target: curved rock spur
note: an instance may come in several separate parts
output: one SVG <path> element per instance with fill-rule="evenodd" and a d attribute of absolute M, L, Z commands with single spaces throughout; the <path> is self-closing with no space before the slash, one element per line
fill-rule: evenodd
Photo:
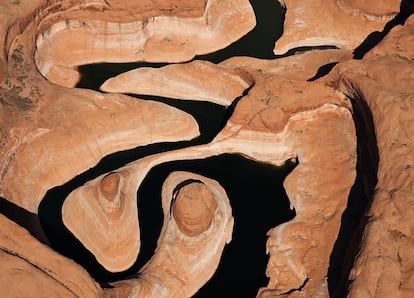
<path fill-rule="evenodd" d="M 140 238 L 136 200 L 130 196 L 126 196 L 122 190 L 125 183 L 131 183 L 133 179 L 127 179 L 128 172 L 114 172 L 93 180 L 81 187 L 73 191 L 65 200 L 62 209 L 63 224 L 80 240 L 85 247 L 93 253 L 99 263 L 105 267 L 108 271 L 115 272 L 123 271 L 129 268 L 136 260 L 140 246 Z"/>
<path fill-rule="evenodd" d="M 15 128 L 12 133 L 21 129 L 22 133 L 16 137 L 15 144 L 6 151 L 0 163 L 0 195 L 9 199 L 17 205 L 25 208 L 33 213 L 37 213 L 38 206 L 48 189 L 64 183 L 98 163 L 104 156 L 117 151 L 129 149 L 158 142 L 188 140 L 199 135 L 198 125 L 192 116 L 182 111 L 162 103 L 136 99 L 123 95 L 111 94 L 103 95 L 87 90 L 69 89 L 62 93 L 51 87 L 48 93 L 49 97 L 42 99 L 38 113 L 26 117 L 26 123 L 15 119 Z"/>
<path fill-rule="evenodd" d="M 70 259 L 66 258 L 47 246 L 41 243 L 35 238 L 24 228 L 19 225 L 2 214 L 0 214 L 0 258 L 2 269 L 0 276 L 0 288 L 2 292 L 2 296 L 17 297 L 100 297 L 103 295 L 103 290 L 98 283 L 91 278 L 87 271 Z"/>
<path fill-rule="evenodd" d="M 75 68 L 79 65 L 104 62 L 137 62 L 141 61 L 154 62 L 166 62 L 173 63 L 191 60 L 196 55 L 207 54 L 223 48 L 235 41 L 254 28 L 256 24 L 253 10 L 248 0 L 208 0 L 205 6 L 204 14 L 200 17 L 187 18 L 162 15 L 141 20 L 137 14 L 138 21 L 128 23 L 92 20 L 83 20 L 69 19 L 53 24 L 38 35 L 36 43 L 36 64 L 40 72 L 51 82 L 68 87 L 74 87 L 81 77 Z M 68 48 L 71 49 L 71 54 L 67 55 Z"/>
<path fill-rule="evenodd" d="M 189 297 L 196 293 L 213 275 L 219 263 L 224 246 L 231 241 L 233 226 L 233 219 L 229 200 L 224 189 L 214 180 L 196 174 L 185 172 L 172 172 L 164 183 L 162 190 L 162 204 L 164 215 L 164 221 L 157 248 L 153 257 L 140 271 L 139 278 L 113 283 L 114 289 L 109 290 L 105 293 L 110 297 L 130 295 L 137 297 Z"/>
<path fill-rule="evenodd" d="M 239 68 L 229 68 L 214 64 L 210 62 L 197 60 L 184 64 L 177 64 L 169 65 L 159 68 L 143 67 L 126 72 L 107 80 L 100 88 L 104 92 L 112 92 L 153 95 L 158 96 L 181 99 L 207 101 L 216 103 L 224 106 L 228 106 L 233 102 L 235 98 L 242 96 L 243 92 L 253 84 L 253 80 L 248 73 Z"/>

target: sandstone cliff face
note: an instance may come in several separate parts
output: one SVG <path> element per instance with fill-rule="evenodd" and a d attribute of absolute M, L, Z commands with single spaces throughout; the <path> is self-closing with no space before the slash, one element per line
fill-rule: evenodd
<path fill-rule="evenodd" d="M 356 101 L 365 101 L 369 106 L 372 113 L 380 159 L 378 174 L 378 181 L 372 200 L 372 204 L 368 213 L 369 219 L 364 231 L 365 238 L 350 277 L 353 281 L 349 294 L 350 297 L 385 297 L 390 295 L 396 297 L 408 297 L 413 295 L 413 289 L 411 283 L 413 273 L 412 242 L 412 203 L 414 196 L 414 192 L 412 180 L 413 174 L 412 165 L 414 161 L 412 135 L 413 126 L 412 103 L 414 99 L 413 70 L 412 58 L 412 50 L 407 47 L 406 39 L 411 39 L 414 18 L 410 17 L 404 26 L 397 27 L 388 35 L 386 39 L 364 57 L 362 61 L 355 62 L 351 61 L 338 66 L 335 73 L 336 77 L 335 82 L 340 90 Z"/>
<path fill-rule="evenodd" d="M 142 100 L 113 92 L 157 95 L 210 101 L 234 109 L 221 132 L 209 143 L 149 155 L 95 178 L 74 190 L 66 199 L 62 208 L 62 219 L 65 225 L 108 271 L 115 272 L 126 270 L 139 258 L 140 226 L 137 209 L 137 190 L 151 169 L 165 162 L 204 158 L 225 153 L 237 153 L 259 162 L 280 166 L 290 159 L 298 164 L 283 182 L 296 218 L 269 230 L 265 253 L 270 254 L 266 272 L 270 282 L 258 290 L 257 297 L 324 297 L 335 296 L 366 297 L 409 297 L 413 295 L 412 280 L 414 266 L 411 216 L 413 192 L 412 103 L 414 99 L 413 44 L 414 18 L 403 19 L 410 14 L 409 4 L 385 0 L 374 7 L 363 1 L 343 0 L 302 2 L 285 0 L 286 18 L 283 36 L 276 42 L 275 53 L 282 53 L 294 47 L 314 45 L 336 45 L 342 49 L 309 52 L 272 60 L 236 56 L 216 65 L 203 61 L 191 61 L 195 55 L 215 51 L 238 39 L 254 27 L 255 19 L 250 3 L 244 0 L 174 1 L 148 1 L 127 4 L 123 1 L 85 1 L 75 4 L 71 1 L 10 1 L 2 4 L 0 75 L 0 196 L 35 215 L 46 192 L 80 174 L 111 153 L 159 142 L 189 140 L 199 135 L 198 124 L 191 115 L 162 103 Z M 27 296 L 136 297 L 191 297 L 209 280 L 217 268 L 225 245 L 231 241 L 234 222 L 230 200 L 219 181 L 190 172 L 172 172 L 162 187 L 163 224 L 154 255 L 132 278 L 111 283 L 111 288 L 101 288 L 81 266 L 51 250 L 0 212 L 0 255 L 5 270 L 0 276 L 0 288 L 14 297 Z M 106 93 L 74 88 L 79 78 L 78 65 L 100 62 L 152 61 L 174 63 L 158 69 L 140 68 L 108 80 L 102 87 Z M 359 60 L 354 49 L 368 41 L 370 33 L 382 30 L 384 36 L 378 44 L 369 44 L 370 51 Z M 367 211 L 359 212 L 351 226 L 361 226 L 362 241 L 345 233 L 357 234 L 356 228 L 346 227 L 352 203 Z M 37 281 L 27 288 L 18 285 L 33 278 Z M 353 190 L 358 187 L 365 188 L 358 193 Z M 362 202 L 365 195 L 368 205 Z"/>
<path fill-rule="evenodd" d="M 5 296 L 14 297 L 26 297 L 35 296 L 39 297 L 50 296 L 75 297 L 98 297 L 102 295 L 103 291 L 98 284 L 91 279 L 87 272 L 74 262 L 60 255 L 42 244 L 34 238 L 24 229 L 8 219 L 4 216 L 0 215 L 1 228 L 0 237 L 0 256 L 2 263 L 2 272 L 0 275 L 0 286 Z"/>

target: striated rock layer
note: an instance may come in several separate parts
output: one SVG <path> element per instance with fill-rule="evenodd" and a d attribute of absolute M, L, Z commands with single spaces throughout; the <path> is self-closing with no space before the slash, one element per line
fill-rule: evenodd
<path fill-rule="evenodd" d="M 231 104 L 235 98 L 240 97 L 246 89 L 252 85 L 253 81 L 247 73 L 239 69 L 221 67 L 206 61 L 195 61 L 189 63 L 169 65 L 158 69 L 154 68 L 144 67 L 129 71 L 113 78 L 108 79 L 100 88 L 102 91 L 111 92 L 143 94 L 167 97 L 172 98 L 193 100 L 208 101 L 227 106 Z"/>
<path fill-rule="evenodd" d="M 113 172 L 106 175 L 100 180 L 96 180 L 73 192 L 67 197 L 62 208 L 62 216 L 63 222 L 76 237 L 83 240 L 83 245 L 93 253 L 99 263 L 103 265 L 108 271 L 115 272 L 120 272 L 128 269 L 136 260 L 140 246 L 140 233 L 138 223 L 138 215 L 136 201 L 130 197 L 126 197 L 122 191 L 125 177 L 119 173 Z M 125 176 L 129 173 L 123 173 Z"/>
<path fill-rule="evenodd" d="M 34 46 L 33 40 L 40 20 L 34 19 L 32 23 L 26 24 L 24 34 L 17 35 L 8 48 L 7 67 L 1 69 L 6 73 L 0 87 L 2 128 L 0 132 L 0 150 L 2 158 L 0 162 L 0 195 L 34 213 L 47 190 L 63 183 L 98 163 L 102 157 L 114 152 L 157 142 L 188 140 L 198 136 L 198 125 L 191 116 L 172 107 L 155 102 L 143 101 L 123 95 L 103 94 L 86 90 L 62 88 L 44 80 L 37 71 L 33 60 Z M 15 7 L 9 15 L 5 15 L 4 20 L 11 28 L 4 28 L 3 35 L 7 34 L 8 41 L 13 33 L 19 34 L 22 19 L 17 18 L 18 14 Z M 22 1 L 21 6 L 34 9 L 31 5 L 25 6 Z"/>
<path fill-rule="evenodd" d="M 219 0 L 207 0 L 203 16 L 196 18 L 183 18 L 161 15 L 147 19 L 126 23 L 114 23 L 110 20 L 100 21 L 91 20 L 83 21 L 69 19 L 54 24 L 37 36 L 36 47 L 36 63 L 40 72 L 50 81 L 63 86 L 74 87 L 79 80 L 79 73 L 74 69 L 79 65 L 100 62 L 129 62 L 136 61 L 159 62 L 179 62 L 191 60 L 194 56 L 209 53 L 225 47 L 241 37 L 255 26 L 255 19 L 253 11 L 248 1 L 244 0 L 223 1 Z M 70 51 L 70 55 L 65 54 Z"/>
<path fill-rule="evenodd" d="M 382 1 L 373 5 L 365 1 L 337 0 L 324 0 L 308 1 L 304 2 L 299 0 L 278 0 L 286 8 L 286 12 L 283 35 L 276 42 L 274 50 L 274 54 L 284 54 L 289 50 L 294 48 L 312 46 L 324 46 L 326 45 L 335 46 L 342 49 L 354 49 L 371 33 L 375 31 L 381 31 L 388 21 L 398 13 L 400 9 L 400 1 Z"/>
<path fill-rule="evenodd" d="M 25 100 L 7 91 L 2 92 L 11 96 L 6 97 L 3 111 L 4 115 L 17 113 L 15 117 L 5 118 L 5 134 L 8 126 L 14 126 L 5 137 L 11 146 L 3 149 L 4 154 L 0 166 L 0 195 L 7 198 L 14 203 L 36 214 L 39 203 L 48 189 L 66 182 L 99 162 L 102 157 L 115 151 L 122 150 L 157 142 L 190 139 L 198 135 L 198 126 L 191 116 L 161 103 L 137 100 L 123 95 L 104 95 L 89 91 L 73 89 L 59 94 L 60 88 L 50 88 L 41 95 L 37 104 Z M 24 112 L 15 113 L 16 108 Z"/>
<path fill-rule="evenodd" d="M 297 214 L 295 220 L 286 225 L 269 232 L 268 251 L 271 256 L 267 271 L 270 278 L 268 288 L 263 290 L 264 295 L 271 293 L 285 293 L 306 283 L 309 276 L 315 276 L 314 282 L 308 282 L 326 288 L 326 284 L 319 284 L 326 274 L 329 262 L 329 252 L 332 248 L 339 229 L 341 215 L 346 205 L 348 195 L 355 178 L 356 155 L 354 126 L 349 110 L 350 104 L 340 95 L 323 83 L 315 82 L 293 81 L 282 76 L 270 75 L 255 71 L 251 73 L 256 83 L 247 96 L 241 98 L 232 116 L 224 129 L 211 143 L 145 157 L 116 171 L 124 178 L 122 192 L 127 200 L 136 200 L 136 191 L 150 169 L 157 165 L 167 161 L 201 158 L 224 153 L 239 153 L 255 160 L 280 165 L 289 159 L 298 159 L 299 164 L 286 181 L 285 187 Z M 321 255 L 317 267 L 307 257 L 309 250 L 314 254 Z M 69 205 L 64 204 L 64 213 L 76 216 L 76 212 L 70 210 Z M 78 234 L 80 241 L 87 243 L 89 231 L 83 236 Z M 147 286 L 141 285 L 142 281 L 136 281 L 140 286 L 129 285 L 143 291 Z M 290 280 L 285 280 L 286 276 L 279 276 L 279 271 L 289 272 Z M 95 178 L 92 184 L 99 183 L 105 176 Z M 328 133 L 320 128 L 322 124 L 330 129 Z M 312 242 L 304 242 L 297 240 L 312 238 Z M 316 184 L 312 183 L 315 175 L 320 183 Z M 284 263 L 279 259 L 281 255 L 289 263 Z M 205 262 L 205 268 L 211 268 L 212 264 Z M 86 226 L 90 226 L 92 217 L 87 222 L 85 218 Z M 100 197 L 90 193 L 90 199 Z M 321 151 L 320 143 L 327 144 Z M 77 190 L 68 197 L 73 197 Z M 291 230 L 296 230 L 293 237 Z M 151 268 L 150 262 L 146 267 Z M 80 189 L 89 187 L 85 185 Z"/>
<path fill-rule="evenodd" d="M 2 266 L 2 271 L 0 275 L 0 288 L 3 294 L 9 297 L 26 297 L 35 296 L 44 297 L 48 296 L 73 297 L 98 297 L 102 295 L 103 291 L 100 287 L 88 274 L 88 273 L 74 262 L 60 255 L 38 241 L 34 238 L 25 230 L 16 224 L 0 214 L 0 258 Z"/>
<path fill-rule="evenodd" d="M 351 14 L 360 16 L 370 20 L 388 19 L 393 17 L 399 13 L 399 11 L 401 0 L 381 1 L 377 2 L 375 6 L 366 1 L 356 0 L 337 0 L 338 5 L 343 9 Z"/>

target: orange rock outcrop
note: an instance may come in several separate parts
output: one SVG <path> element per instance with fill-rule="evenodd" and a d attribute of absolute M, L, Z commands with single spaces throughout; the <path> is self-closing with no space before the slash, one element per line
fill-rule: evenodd
<path fill-rule="evenodd" d="M 202 183 L 198 182 L 194 182 L 184 186 L 176 194 L 174 205 L 173 203 L 173 216 L 180 231 L 190 237 L 196 236 L 207 230 L 210 226 L 216 210 L 217 204 L 214 198 L 214 194 Z"/>
<path fill-rule="evenodd" d="M 364 1 L 329 0 L 327 1 L 320 0 L 303 2 L 298 0 L 280 0 L 279 2 L 286 8 L 286 12 L 283 35 L 276 42 L 274 50 L 275 54 L 283 54 L 294 48 L 314 46 L 335 46 L 342 49 L 355 49 L 367 36 L 373 32 L 382 30 L 386 23 L 392 19 L 400 10 L 400 1 L 382 1 L 373 6 Z"/>
<path fill-rule="evenodd" d="M 200 287 L 210 279 L 217 267 L 225 244 L 231 240 L 233 227 L 233 220 L 230 203 L 225 191 L 216 181 L 196 174 L 184 172 L 173 172 L 166 180 L 162 188 L 162 205 L 164 216 L 164 220 L 156 251 L 151 259 L 140 271 L 140 277 L 114 283 L 114 289 L 108 290 L 105 294 L 110 297 L 115 297 L 132 295 L 138 297 L 190 297 L 196 293 Z M 184 219 L 183 215 L 174 213 L 174 206 L 171 214 L 171 206 L 176 204 L 177 186 L 179 191 L 194 183 L 200 183 L 207 192 L 201 192 L 197 190 L 187 193 L 191 197 L 206 201 L 213 199 L 212 205 L 216 205 L 209 226 L 197 233 L 188 235 L 181 230 L 179 224 Z M 187 185 L 180 185 L 187 182 Z"/>
<path fill-rule="evenodd" d="M 222 48 L 230 44 L 252 29 L 255 25 L 254 13 L 248 1 L 242 0 L 223 1 L 217 0 L 208 0 L 205 4 L 204 12 L 202 16 L 191 18 L 187 17 L 183 18 L 172 15 L 165 15 L 161 9 L 158 15 L 147 18 L 138 17 L 134 22 L 127 22 L 123 20 L 119 22 L 111 22 L 110 15 L 105 21 L 69 19 L 52 24 L 37 36 L 36 47 L 36 63 L 40 72 L 52 82 L 63 86 L 72 87 L 79 81 L 79 75 L 75 68 L 79 65 L 104 61 L 109 62 L 129 62 L 136 61 L 159 62 L 178 62 L 187 61 L 198 55 L 209 53 Z M 69 48 L 71 53 L 69 56 L 65 54 Z M 129 6 L 121 8 L 129 11 Z"/>
<path fill-rule="evenodd" d="M 136 200 L 125 195 L 122 190 L 123 185 L 125 182 L 125 177 L 128 173 L 123 174 L 112 172 L 100 179 L 92 181 L 86 184 L 81 188 L 74 191 L 67 197 L 62 207 L 62 219 L 66 227 L 79 239 L 81 239 L 84 246 L 91 251 L 101 265 L 102 264 L 108 271 L 115 272 L 120 272 L 128 269 L 136 260 L 140 247 L 140 233 L 138 223 L 138 212 L 136 206 Z"/>
<path fill-rule="evenodd" d="M 332 249 L 340 226 L 340 217 L 345 208 L 350 189 L 355 179 L 356 155 L 355 131 L 350 111 L 350 104 L 344 97 L 324 84 L 294 81 L 276 75 L 270 76 L 256 71 L 255 84 L 246 97 L 241 99 L 227 125 L 211 143 L 148 156 L 117 170 L 125 178 L 123 192 L 128 200 L 135 200 L 138 187 L 151 168 L 168 161 L 201 158 L 224 153 L 240 153 L 252 159 L 281 166 L 286 160 L 297 158 L 299 164 L 285 182 L 285 188 L 297 213 L 294 220 L 270 231 L 267 247 L 270 257 L 267 273 L 270 278 L 269 287 L 262 290 L 262 295 L 273 293 L 281 294 L 300 287 L 306 283 L 326 290 L 326 284 L 322 284 L 329 264 L 329 253 Z M 146 284 L 144 279 L 133 282 L 122 282 L 122 291 L 126 291 L 125 287 L 131 287 L 140 292 L 156 286 L 152 283 Z M 184 279 L 185 271 L 176 273 L 178 279 Z M 329 129 L 329 133 L 319 127 L 323 124 Z M 153 270 L 151 261 L 144 267 Z M 314 281 L 307 282 L 308 276 L 314 276 Z M 157 246 L 162 247 L 163 243 L 161 236 Z M 311 183 L 316 175 L 318 183 Z M 319 260 L 315 266 L 315 256 L 319 256 Z M 206 263 L 206 269 L 214 264 Z M 327 145 L 320 149 L 321 142 Z M 314 257 L 308 259 L 310 251 Z M 307 97 L 315 100 L 306 101 Z M 281 87 L 290 84 L 289 88 Z M 306 242 L 302 239 L 313 239 Z M 99 176 L 96 181 L 103 179 Z M 177 265 L 170 264 L 171 268 Z"/>
<path fill-rule="evenodd" d="M 369 105 L 374 122 L 380 163 L 379 161 L 378 179 L 372 199 L 372 205 L 367 215 L 369 219 L 365 227 L 361 248 L 350 277 L 352 281 L 349 297 L 388 297 L 411 297 L 414 293 L 412 285 L 414 264 L 413 251 L 414 244 L 412 237 L 414 226 L 412 221 L 414 192 L 413 178 L 414 146 L 412 137 L 414 132 L 412 107 L 414 99 L 413 51 L 406 41 L 412 38 L 414 26 L 414 18 L 410 17 L 403 26 L 395 27 L 383 41 L 360 61 L 351 61 L 338 65 L 334 74 L 334 82 L 338 89 L 357 101 L 364 101 Z"/>
<path fill-rule="evenodd" d="M 102 295 L 103 291 L 97 283 L 93 281 L 87 272 L 73 261 L 64 257 L 42 244 L 24 229 L 8 219 L 2 214 L 0 214 L 0 221 L 1 225 L 0 234 L 0 258 L 2 265 L 2 271 L 0 275 L 0 287 L 5 297 L 56 296 L 73 297 L 98 297 Z"/>
<path fill-rule="evenodd" d="M 276 42 L 275 53 L 282 53 L 296 46 L 334 45 L 342 49 L 314 51 L 273 60 L 244 57 L 233 57 L 217 65 L 208 62 L 190 61 L 198 54 L 211 52 L 226 46 L 251 30 L 256 22 L 248 0 L 175 1 L 138 1 L 128 4 L 124 1 L 21 1 L 1 3 L 0 42 L 0 194 L 3 199 L 36 215 L 40 203 L 47 191 L 66 182 L 95 165 L 108 154 L 157 142 L 189 140 L 199 135 L 198 125 L 191 115 L 161 103 L 142 100 L 111 92 L 143 93 L 143 87 L 158 88 L 154 76 L 164 78 L 169 85 L 148 94 L 210 101 L 234 108 L 224 127 L 211 142 L 146 156 L 95 178 L 72 191 L 63 204 L 62 215 L 64 224 L 108 271 L 125 271 L 139 258 L 140 228 L 137 207 L 137 191 L 151 169 L 165 162 L 204 158 L 225 153 L 235 153 L 263 163 L 281 165 L 290 159 L 298 164 L 283 182 L 296 217 L 269 230 L 266 248 L 269 258 L 266 273 L 270 281 L 258 290 L 257 297 L 409 297 L 414 295 L 412 284 L 414 263 L 412 234 L 413 166 L 413 124 L 414 79 L 413 48 L 414 18 L 408 1 L 380 1 L 375 7 L 359 0 L 302 1 L 285 0 L 286 16 L 283 36 Z M 191 297 L 209 280 L 217 268 L 225 245 L 231 241 L 234 221 L 230 202 L 220 182 L 194 173 L 174 172 L 165 181 L 161 190 L 163 224 L 154 255 L 134 276 L 102 288 L 82 267 L 41 243 L 0 210 L 0 256 L 4 270 L 0 277 L 0 289 L 12 297 L 26 296 L 33 293 L 38 296 L 133 297 Z M 79 78 L 76 66 L 88 63 L 124 61 L 181 62 L 158 69 L 138 69 L 111 79 L 101 88 L 109 93 L 74 88 Z M 348 227 L 355 237 L 344 236 L 350 204 L 359 204 L 363 211 L 354 219 L 359 229 Z M 144 79 L 141 86 L 121 86 L 135 73 Z M 362 182 L 360 193 L 352 192 Z M 371 39 L 373 32 L 382 38 Z"/>
<path fill-rule="evenodd" d="M 158 69 L 157 68 L 143 67 L 126 72 L 116 77 L 108 79 L 100 88 L 102 91 L 109 92 L 140 94 L 152 95 L 173 98 L 204 101 L 212 102 L 226 106 L 229 106 L 235 98 L 242 96 L 243 92 L 252 85 L 253 81 L 248 74 L 240 69 L 222 67 L 206 61 L 200 61 L 196 60 L 190 63 L 169 65 Z"/>

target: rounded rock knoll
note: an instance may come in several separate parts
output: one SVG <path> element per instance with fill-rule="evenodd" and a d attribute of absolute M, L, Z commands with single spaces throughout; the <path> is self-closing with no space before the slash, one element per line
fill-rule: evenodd
<path fill-rule="evenodd" d="M 190 237 L 196 236 L 207 230 L 210 226 L 217 206 L 214 195 L 203 183 L 195 182 L 183 187 L 179 190 L 173 206 L 173 216 L 181 232 Z"/>
<path fill-rule="evenodd" d="M 119 187 L 120 179 L 119 175 L 115 173 L 111 173 L 103 178 L 102 182 L 100 186 L 100 189 L 105 198 L 109 201 L 113 201 L 114 200 L 117 193 L 118 187 Z"/>

